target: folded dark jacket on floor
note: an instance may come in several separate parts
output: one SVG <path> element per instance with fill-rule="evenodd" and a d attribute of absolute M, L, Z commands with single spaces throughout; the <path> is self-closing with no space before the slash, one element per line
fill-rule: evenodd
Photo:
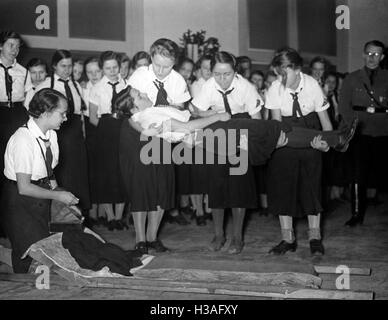
<path fill-rule="evenodd" d="M 111 272 L 121 274 L 127 276 L 131 276 L 130 269 L 142 265 L 140 258 L 141 254 L 136 251 L 125 251 L 116 245 L 108 243 L 103 243 L 92 235 L 83 232 L 78 230 L 63 231 L 62 244 L 65 249 L 69 250 L 70 254 L 82 268 L 98 271 L 105 267 L 109 267 Z"/>

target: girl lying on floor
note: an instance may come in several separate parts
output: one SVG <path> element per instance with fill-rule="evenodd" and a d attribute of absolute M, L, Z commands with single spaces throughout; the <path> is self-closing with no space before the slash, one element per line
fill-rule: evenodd
<path fill-rule="evenodd" d="M 157 136 L 170 142 L 191 141 L 187 139 L 188 134 L 204 128 L 215 130 L 219 129 L 248 130 L 249 135 L 246 139 L 246 145 L 240 148 L 249 150 L 249 159 L 253 165 L 261 164 L 267 160 L 274 149 L 286 145 L 292 148 L 307 148 L 314 147 L 326 152 L 331 147 L 338 151 L 345 152 L 357 126 L 357 120 L 354 120 L 351 127 L 333 131 L 322 131 L 304 128 L 292 128 L 284 123 L 273 120 L 259 120 L 242 117 L 240 113 L 238 118 L 225 113 L 217 113 L 213 111 L 208 111 L 205 117 L 190 120 L 191 115 L 188 110 L 182 111 L 170 106 L 152 107 L 152 103 L 146 94 L 140 92 L 130 86 L 119 93 L 115 104 L 116 112 L 120 115 L 130 117 L 129 122 L 134 129 L 146 136 Z M 215 153 L 232 152 L 231 148 L 217 148 L 217 144 L 212 145 L 202 144 L 207 150 Z M 213 151 L 208 149 L 214 147 Z"/>

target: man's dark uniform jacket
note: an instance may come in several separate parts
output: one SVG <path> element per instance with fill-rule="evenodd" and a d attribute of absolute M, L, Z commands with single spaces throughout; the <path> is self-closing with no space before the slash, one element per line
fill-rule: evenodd
<path fill-rule="evenodd" d="M 374 137 L 381 136 L 388 136 L 388 70 L 377 68 L 376 73 L 373 78 L 373 85 L 371 85 L 369 74 L 370 70 L 365 67 L 348 75 L 345 79 L 340 92 L 339 103 L 339 112 L 347 123 L 349 123 L 355 116 L 359 118 L 360 134 Z M 381 108 L 382 105 L 386 109 Z"/>

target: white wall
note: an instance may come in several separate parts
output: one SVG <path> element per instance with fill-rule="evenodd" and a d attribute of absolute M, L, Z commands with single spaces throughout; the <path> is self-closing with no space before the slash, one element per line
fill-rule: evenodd
<path fill-rule="evenodd" d="M 379 40 L 388 45 L 388 0 L 375 0 L 371 1 L 361 0 L 349 0 L 350 16 L 349 45 L 349 71 L 353 71 L 363 66 L 363 60 L 362 56 L 364 43 L 370 40 Z"/>
<path fill-rule="evenodd" d="M 169 38 L 179 44 L 183 33 L 189 29 L 195 32 L 202 30 L 206 30 L 206 37 L 214 36 L 218 39 L 221 45 L 221 50 L 229 51 L 237 55 L 239 54 L 238 23 L 238 0 L 144 0 L 144 49 L 148 51 L 151 44 L 159 38 L 164 37 Z"/>

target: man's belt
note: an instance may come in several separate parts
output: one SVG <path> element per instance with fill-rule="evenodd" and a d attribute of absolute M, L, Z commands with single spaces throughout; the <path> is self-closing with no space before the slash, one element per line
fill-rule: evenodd
<path fill-rule="evenodd" d="M 117 119 L 118 117 L 117 113 L 112 113 L 114 114 L 110 113 L 104 113 L 106 114 L 102 114 L 100 117 L 100 119 L 109 118 L 113 118 Z"/>
<path fill-rule="evenodd" d="M 356 111 L 358 111 L 370 113 L 388 113 L 388 108 L 379 107 L 375 107 L 357 106 L 353 106 L 353 110 Z"/>

